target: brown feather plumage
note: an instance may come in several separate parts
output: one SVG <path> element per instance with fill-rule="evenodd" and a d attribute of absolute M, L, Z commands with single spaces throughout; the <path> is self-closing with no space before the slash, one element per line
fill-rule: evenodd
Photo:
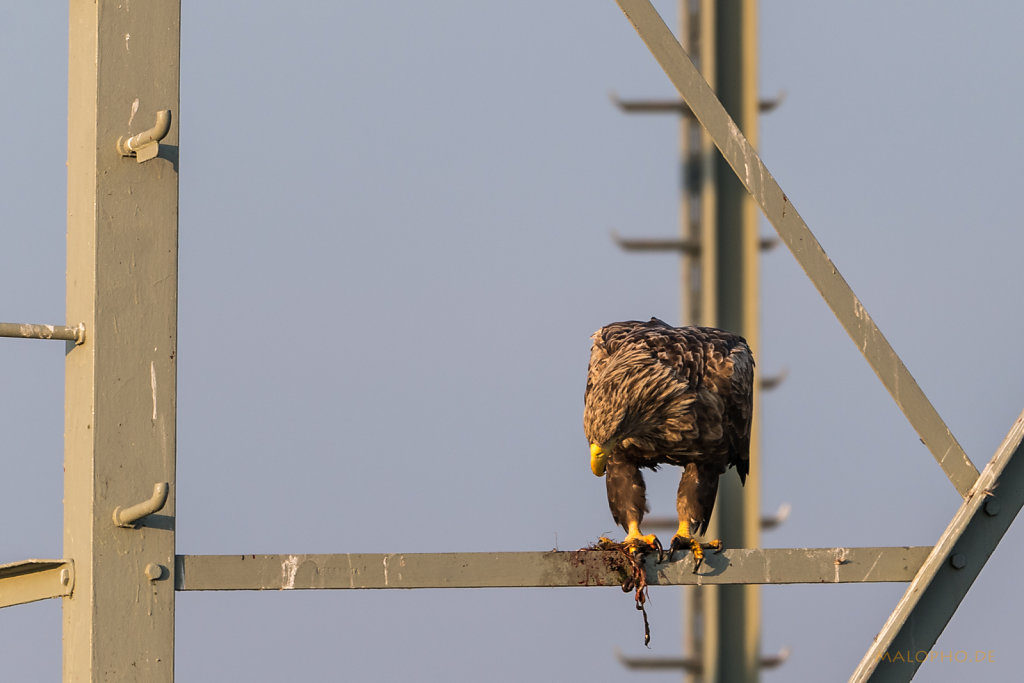
<path fill-rule="evenodd" d="M 594 333 L 585 395 L 584 430 L 590 443 L 609 446 L 606 475 L 609 504 L 615 521 L 625 528 L 630 519 L 640 522 L 646 509 L 645 486 L 640 470 L 670 463 L 684 468 L 676 502 L 681 521 L 686 518 L 697 533 L 704 533 L 711 514 L 721 473 L 734 466 L 743 482 L 748 472 L 754 361 L 744 338 L 718 329 L 702 327 L 673 327 L 653 317 L 649 322 L 631 321 L 612 323 Z"/>

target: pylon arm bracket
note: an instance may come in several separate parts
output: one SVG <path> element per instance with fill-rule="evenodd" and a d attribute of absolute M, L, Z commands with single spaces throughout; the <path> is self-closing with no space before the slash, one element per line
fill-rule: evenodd
<path fill-rule="evenodd" d="M 785 243 L 961 496 L 966 498 L 979 475 L 977 470 L 908 370 L 766 167 L 753 147 L 739 129 L 649 0 L 615 0 L 731 167 Z"/>
<path fill-rule="evenodd" d="M 623 666 L 629 669 L 664 670 L 680 670 L 690 674 L 701 674 L 703 669 L 700 659 L 677 657 L 629 656 L 616 649 L 615 653 L 616 657 Z M 785 647 L 775 655 L 762 656 L 759 661 L 760 668 L 771 669 L 781 666 L 790 657 L 790 647 Z"/>
<path fill-rule="evenodd" d="M 623 99 L 613 92 L 609 94 L 613 103 L 621 110 L 628 113 L 676 113 L 693 118 L 693 113 L 683 99 L 635 99 L 629 100 Z M 770 112 L 778 107 L 785 98 L 785 92 L 781 91 L 773 98 L 759 100 L 758 111 L 762 113 Z"/>
<path fill-rule="evenodd" d="M 612 238 L 620 248 L 626 251 L 677 251 L 692 256 L 698 256 L 701 252 L 701 246 L 699 240 L 682 238 L 629 238 L 620 236 L 613 230 L 611 234 Z M 758 244 L 760 251 L 768 251 L 775 248 L 778 244 L 778 239 L 774 237 L 766 237 L 759 240 Z"/>
<path fill-rule="evenodd" d="M 79 345 L 85 343 L 85 324 L 81 323 L 75 327 L 52 325 L 21 323 L 0 323 L 0 337 L 39 339 L 50 339 L 72 341 Z"/>
<path fill-rule="evenodd" d="M 667 670 L 682 671 L 692 675 L 700 674 L 703 669 L 700 659 L 694 658 L 644 656 L 629 656 L 616 649 L 615 655 L 621 665 L 628 669 L 659 670 Z"/>
<path fill-rule="evenodd" d="M 612 230 L 611 237 L 621 249 L 628 251 L 676 251 L 693 256 L 701 254 L 701 246 L 699 240 L 679 238 L 632 238 L 622 237 Z"/>
<path fill-rule="evenodd" d="M 188 555 L 176 557 L 175 590 L 391 589 L 440 588 L 621 586 L 624 574 L 621 556 L 615 551 L 577 551 L 469 553 L 237 555 Z M 876 547 L 872 548 L 811 548 L 733 549 L 706 556 L 700 574 L 694 574 L 691 556 L 671 563 L 659 563 L 652 557 L 646 562 L 647 582 L 652 585 L 752 584 L 910 582 L 932 549 L 928 547 Z"/>
<path fill-rule="evenodd" d="M 24 561 L 0 565 L 0 608 L 20 604 L 51 598 L 71 595 L 74 587 L 74 572 L 73 563 L 68 560 L 50 560 L 30 559 Z"/>

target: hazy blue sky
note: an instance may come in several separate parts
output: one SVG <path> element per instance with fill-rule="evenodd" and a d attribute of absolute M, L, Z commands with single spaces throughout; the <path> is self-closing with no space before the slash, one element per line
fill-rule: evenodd
<path fill-rule="evenodd" d="M 580 417 L 590 333 L 609 321 L 652 316 L 678 321 L 678 268 L 674 256 L 622 254 L 608 235 L 673 235 L 677 224 L 677 138 L 672 117 L 624 116 L 607 101 L 612 89 L 624 97 L 671 96 L 673 88 L 612 0 L 581 2 L 311 2 L 183 2 L 182 19 L 177 553 L 183 554 L 473 551 L 575 549 L 614 529 L 601 482 L 590 473 Z M 760 6 L 761 93 L 788 92 L 783 107 L 761 119 L 762 157 L 979 468 L 988 460 L 1024 405 L 1021 196 L 1024 4 L 909 1 L 841 3 L 780 0 Z M 623 680 L 614 650 L 643 654 L 641 618 L 617 589 L 496 590 L 177 594 L 177 680 Z M 763 505 L 793 504 L 790 521 L 762 538 L 765 546 L 932 545 L 958 506 L 958 496 L 788 252 L 780 247 L 762 261 L 762 373 L 790 372 L 785 384 L 762 398 Z M 6 3 L 0 13 L 0 229 L 0 321 L 62 322 L 64 315 L 67 4 Z M 0 428 L 4 474 L 0 482 L 0 562 L 61 555 L 63 344 L 0 341 Z M 845 680 L 904 590 L 895 584 L 763 588 L 763 650 L 793 649 L 790 661 L 763 681 Z M 918 678 L 929 681 L 1018 680 L 1021 534 L 1012 528 L 935 649 L 993 652 L 994 664 L 926 664 Z M 0 611 L 0 678 L 13 681 L 60 680 L 60 602 L 53 600 Z M 655 588 L 649 608 L 654 656 L 680 651 L 679 589 Z M 672 514 L 677 477 L 669 471 L 647 477 L 654 514 Z M 676 674 L 646 673 L 637 679 L 675 681 Z M 657 5 L 674 27 L 675 2 Z"/>

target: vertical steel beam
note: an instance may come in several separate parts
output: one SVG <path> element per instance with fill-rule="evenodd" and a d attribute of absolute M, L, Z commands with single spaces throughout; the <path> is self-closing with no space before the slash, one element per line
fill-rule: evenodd
<path fill-rule="evenodd" d="M 718 290 L 719 245 L 718 228 L 720 207 L 717 180 L 718 153 L 713 141 L 694 118 L 690 124 L 699 128 L 699 163 L 700 211 L 698 216 L 700 233 L 699 300 L 699 316 L 694 322 L 701 325 L 714 326 L 718 324 L 719 295 Z M 702 683 L 716 683 L 720 680 L 718 668 L 721 651 L 721 619 L 722 591 L 720 586 L 699 587 L 689 590 L 691 603 L 686 613 L 690 621 L 689 626 L 695 633 L 694 649 L 689 654 L 700 661 L 698 681 Z M 696 21 L 699 39 L 694 47 L 697 61 L 702 74 L 710 84 L 717 83 L 717 59 L 716 38 L 717 3 L 713 0 L 698 0 Z M 725 485 L 721 485 L 715 513 L 708 525 L 708 537 L 721 539 L 723 530 L 721 515 L 724 508 L 735 503 L 735 496 L 731 501 Z M 728 539 L 730 545 L 737 543 L 738 539 Z M 726 484 L 727 477 L 720 484 Z"/>
<path fill-rule="evenodd" d="M 704 220 L 706 192 L 714 190 L 706 181 L 710 165 L 705 162 L 713 147 L 697 120 L 687 112 L 679 117 L 679 125 L 682 185 L 680 215 L 680 238 L 701 246 L 695 253 L 684 253 L 682 257 L 681 325 L 696 325 L 703 321 L 706 302 L 703 295 L 703 253 L 706 241 Z M 705 614 L 707 600 L 717 589 L 705 590 L 703 586 L 687 586 L 682 589 L 683 640 L 682 644 L 683 660 L 693 665 L 683 669 L 683 683 L 700 683 L 704 677 L 703 667 L 706 635 Z M 698 68 L 704 67 L 701 36 L 706 35 L 702 17 L 706 15 L 702 10 L 704 0 L 678 0 L 679 40 L 696 59 Z"/>
<path fill-rule="evenodd" d="M 700 164 L 702 128 L 687 110 L 681 110 L 679 122 L 680 176 L 680 238 L 685 243 L 700 245 L 701 235 L 701 189 L 703 175 Z M 684 325 L 695 325 L 701 318 L 700 282 L 701 278 L 700 254 L 698 250 L 683 251 L 681 267 L 681 299 L 680 322 Z M 700 0 L 679 0 L 679 32 L 681 41 L 691 52 L 697 49 L 700 33 Z"/>
<path fill-rule="evenodd" d="M 717 149 L 709 135 L 703 134 L 702 148 L 706 172 L 702 237 L 702 324 L 723 328 L 744 335 L 757 357 L 758 347 L 758 207 Z M 702 33 L 699 49 L 700 70 L 752 145 L 756 145 L 758 124 L 756 0 L 703 0 L 701 10 Z M 760 616 L 759 587 L 751 585 L 713 587 L 704 598 L 703 683 L 726 681 L 750 682 L 759 680 Z M 734 547 L 759 547 L 759 412 L 756 408 L 751 438 L 751 469 L 744 488 L 732 474 L 722 478 L 710 535 Z"/>
<path fill-rule="evenodd" d="M 684 168 L 681 237 L 700 244 L 699 254 L 683 258 L 683 323 L 717 326 L 743 334 L 757 353 L 758 291 L 758 211 L 755 203 L 729 168 L 710 137 L 693 117 L 681 116 L 680 133 Z M 756 141 L 758 123 L 756 9 L 755 0 L 680 0 L 680 36 L 705 79 L 716 88 L 719 97 L 750 138 Z M 687 587 L 684 602 L 684 659 L 701 664 L 685 673 L 686 681 L 754 681 L 758 679 L 760 604 L 757 586 Z M 733 477 L 723 478 L 709 535 L 723 537 L 728 544 L 747 548 L 759 546 L 759 497 L 758 426 L 755 422 L 752 438 L 752 469 L 744 491 Z"/>
<path fill-rule="evenodd" d="M 700 208 L 699 214 L 701 255 L 700 260 L 700 302 L 698 324 L 714 326 L 716 324 L 718 304 L 718 279 L 717 275 L 718 257 L 718 241 L 716 230 L 719 209 L 718 188 L 716 181 L 719 154 L 712 139 L 701 126 L 699 138 Z M 699 23 L 699 41 L 697 47 L 697 57 L 702 75 L 713 87 L 717 81 L 716 18 L 717 3 L 713 0 L 699 0 L 699 12 L 696 19 Z M 694 120 L 693 125 L 700 126 L 699 121 Z"/>
<path fill-rule="evenodd" d="M 176 351 L 177 234 L 177 125 L 173 124 L 156 158 L 140 163 L 120 155 L 117 140 L 148 129 L 158 110 L 178 111 L 180 0 L 70 0 L 69 32 L 67 319 L 84 322 L 88 335 L 82 345 L 69 344 L 66 351 L 64 553 L 77 570 L 73 596 L 63 598 L 63 681 L 142 681 L 168 683 L 173 680 Z M 145 501 L 158 483 L 169 483 L 169 495 L 160 511 L 140 519 L 133 528 L 116 527 L 112 511 Z"/>

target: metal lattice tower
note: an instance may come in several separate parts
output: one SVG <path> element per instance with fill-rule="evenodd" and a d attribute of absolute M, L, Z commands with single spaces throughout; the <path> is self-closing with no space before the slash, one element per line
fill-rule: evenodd
<path fill-rule="evenodd" d="M 175 555 L 175 455 L 177 259 L 177 132 L 180 0 L 128 4 L 109 0 L 73 0 L 70 5 L 67 325 L 0 324 L 0 335 L 66 341 L 64 558 L 0 564 L 0 607 L 59 597 L 63 608 L 64 681 L 142 680 L 169 683 L 174 679 L 174 606 L 176 591 L 209 590 L 620 586 L 623 576 L 614 553 L 587 551 L 566 552 L 279 555 Z M 713 142 L 809 276 L 964 500 L 936 545 L 923 547 L 734 549 L 708 557 L 700 574 L 692 574 L 692 558 L 645 567 L 650 585 L 728 585 L 908 581 L 908 589 L 854 673 L 851 681 L 907 681 L 922 663 L 912 655 L 933 645 L 1024 502 L 1023 414 L 980 475 L 741 132 L 648 0 L 617 1 Z M 123 55 L 125 35 L 133 37 L 130 58 Z"/>

